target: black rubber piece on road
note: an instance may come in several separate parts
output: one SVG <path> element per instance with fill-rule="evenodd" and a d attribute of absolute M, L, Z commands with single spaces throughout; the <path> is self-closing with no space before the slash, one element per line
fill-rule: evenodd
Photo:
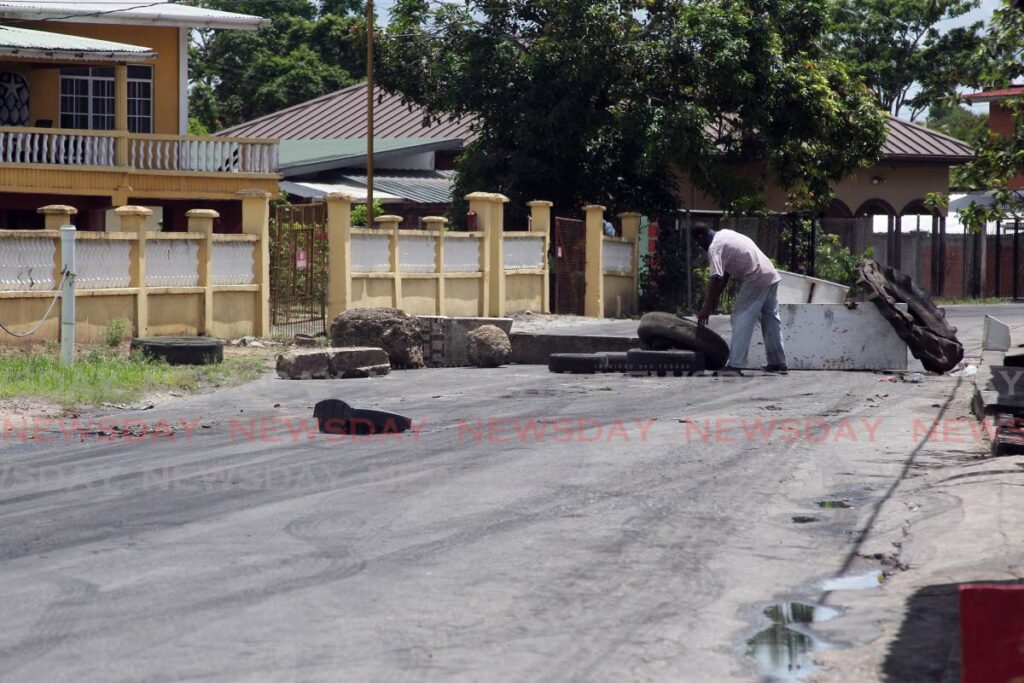
<path fill-rule="evenodd" d="M 604 371 L 608 360 L 605 354 L 587 354 L 567 353 L 565 354 L 550 354 L 549 359 L 549 371 L 557 373 L 566 373 L 591 374 Z"/>
<path fill-rule="evenodd" d="M 668 313 L 660 312 L 651 312 L 642 316 L 638 329 L 638 336 L 646 349 L 661 350 L 672 348 L 698 352 L 704 355 L 706 369 L 716 370 L 725 366 L 728 362 L 729 350 L 728 344 L 716 333 L 706 327 L 699 327 L 696 323 Z"/>
<path fill-rule="evenodd" d="M 223 361 L 223 351 L 224 341 L 208 337 L 189 337 L 167 336 L 165 337 L 136 338 L 131 341 L 131 351 L 139 351 L 148 357 L 165 360 L 169 365 L 201 365 L 216 364 Z"/>
<path fill-rule="evenodd" d="M 937 373 L 945 373 L 957 366 L 963 357 L 963 347 L 956 337 L 956 329 L 946 321 L 944 310 L 934 305 L 929 294 L 913 283 L 909 275 L 891 267 L 883 266 L 872 260 L 866 260 L 858 267 L 858 282 L 866 294 L 892 326 L 900 338 L 906 342 L 915 358 L 919 359 L 926 370 Z M 899 303 L 906 303 L 908 311 L 901 311 L 895 306 Z"/>
<path fill-rule="evenodd" d="M 689 375 L 706 370 L 706 360 L 703 354 L 699 352 L 680 350 L 632 350 L 627 353 L 629 366 L 632 371 L 654 373 L 661 377 L 670 373 L 677 377 L 684 375 Z"/>
<path fill-rule="evenodd" d="M 318 402 L 314 407 L 313 417 L 318 421 L 319 428 L 321 433 L 357 435 L 391 434 L 404 432 L 411 428 L 411 419 L 391 412 L 372 409 L 353 408 L 345 402 L 337 399 L 329 399 Z"/>

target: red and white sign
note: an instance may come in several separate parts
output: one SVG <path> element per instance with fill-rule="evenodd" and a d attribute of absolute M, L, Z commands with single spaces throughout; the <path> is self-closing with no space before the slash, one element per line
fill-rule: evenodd
<path fill-rule="evenodd" d="M 298 250 L 295 256 L 296 270 L 306 270 L 308 266 L 308 255 L 306 250 Z"/>

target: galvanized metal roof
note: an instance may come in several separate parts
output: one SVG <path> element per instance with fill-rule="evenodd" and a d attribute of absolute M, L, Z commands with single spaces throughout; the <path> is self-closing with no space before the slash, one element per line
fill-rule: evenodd
<path fill-rule="evenodd" d="M 97 60 L 106 60 L 129 59 L 134 60 L 155 58 L 158 54 L 149 48 L 140 46 L 58 33 L 54 33 L 9 26 L 0 26 L 0 54 L 5 55 L 39 58 L 57 57 L 63 60 L 70 58 Z"/>
<path fill-rule="evenodd" d="M 441 171 L 408 171 L 382 170 L 374 174 L 375 199 L 380 199 L 386 203 L 398 201 L 427 204 L 447 204 L 451 201 L 452 179 L 450 173 Z M 331 192 L 343 192 L 354 195 L 356 199 L 365 201 L 367 177 L 364 170 L 355 172 L 332 174 L 328 177 L 315 180 L 286 180 L 281 183 L 281 189 L 290 194 L 307 198 L 322 197 Z"/>
<path fill-rule="evenodd" d="M 388 171 L 374 172 L 374 188 L 390 194 L 400 196 L 411 202 L 427 204 L 448 204 L 451 200 L 453 184 L 453 179 L 450 174 L 436 171 Z M 351 183 L 365 186 L 368 177 L 364 174 L 344 174 Z"/>
<path fill-rule="evenodd" d="M 84 22 L 118 24 L 163 25 L 228 29 L 253 30 L 270 21 L 260 17 L 178 4 L 167 0 L 130 0 L 76 1 L 28 0 L 0 0 L 0 18 L 14 18 L 28 20 L 57 20 L 69 22 Z"/>
<path fill-rule="evenodd" d="M 367 141 L 363 139 L 303 139 L 299 140 L 282 140 L 280 144 L 280 170 L 286 178 L 340 168 L 349 168 L 365 166 L 367 154 Z M 374 158 L 378 161 L 386 161 L 393 158 L 434 151 L 462 149 L 461 139 L 425 138 L 380 138 L 374 137 Z"/>
<path fill-rule="evenodd" d="M 357 139 L 366 137 L 366 83 L 361 83 L 227 129 L 217 135 L 287 139 Z M 468 143 L 476 138 L 473 119 L 449 120 L 438 122 L 427 121 L 423 108 L 403 104 L 399 95 L 387 93 L 376 87 L 375 136 L 395 138 L 456 138 Z M 886 125 L 887 136 L 883 148 L 884 160 L 960 163 L 974 157 L 971 148 L 964 142 L 922 126 L 889 116 Z"/>
<path fill-rule="evenodd" d="M 358 139 L 367 137 L 366 115 L 367 111 L 366 83 L 361 83 L 346 88 L 221 131 L 217 135 L 248 137 L 270 137 L 280 139 Z M 428 122 L 423 108 L 403 104 L 399 95 L 387 93 L 375 87 L 374 138 L 435 138 L 460 139 L 465 142 L 474 139 L 471 120 L 447 120 L 439 122 Z"/>

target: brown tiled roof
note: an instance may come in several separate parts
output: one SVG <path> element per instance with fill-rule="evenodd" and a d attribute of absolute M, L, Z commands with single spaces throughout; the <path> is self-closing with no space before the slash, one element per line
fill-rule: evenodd
<path fill-rule="evenodd" d="M 282 139 L 353 139 L 366 138 L 366 83 L 361 83 L 221 131 L 218 135 L 246 137 L 264 137 Z M 471 120 L 446 120 L 424 124 L 425 114 L 421 108 L 403 104 L 399 95 L 387 93 L 379 88 L 375 88 L 376 97 L 374 111 L 374 137 L 395 138 L 405 137 L 420 138 L 460 138 L 468 141 L 475 138 L 471 130 Z"/>
<path fill-rule="evenodd" d="M 218 135 L 288 139 L 358 139 L 366 137 L 366 84 L 361 83 L 221 131 Z M 375 110 L 375 138 L 460 138 L 466 143 L 475 139 L 472 119 L 452 120 L 446 119 L 440 122 L 425 123 L 425 113 L 419 106 L 402 104 L 400 96 L 375 88 L 377 95 Z M 890 116 L 887 122 L 887 138 L 883 146 L 884 159 L 888 161 L 926 161 L 959 163 L 972 158 L 973 152 L 966 143 L 922 126 Z"/>
<path fill-rule="evenodd" d="M 884 160 L 891 161 L 909 160 L 916 161 L 927 161 L 964 162 L 974 157 L 973 149 L 963 141 L 914 123 L 889 116 L 887 122 L 887 136 L 882 148 Z"/>

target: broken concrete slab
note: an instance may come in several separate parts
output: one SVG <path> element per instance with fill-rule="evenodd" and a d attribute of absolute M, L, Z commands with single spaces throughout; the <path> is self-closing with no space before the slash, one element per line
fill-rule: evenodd
<path fill-rule="evenodd" d="M 278 355 L 276 367 L 279 377 L 287 379 L 315 379 L 368 377 L 388 374 L 390 367 L 388 356 L 382 348 L 368 347 L 348 347 L 346 348 L 294 349 Z"/>
<path fill-rule="evenodd" d="M 513 333 L 510 337 L 512 349 L 511 363 L 538 365 L 547 365 L 550 355 L 556 353 L 579 353 L 624 352 L 634 348 L 639 348 L 641 344 L 638 337 L 592 335 Z"/>
<path fill-rule="evenodd" d="M 908 366 L 908 347 L 874 305 L 862 304 L 853 309 L 837 304 L 779 304 L 788 368 L 795 370 L 906 370 Z M 748 367 L 759 367 L 767 362 L 761 331 L 758 324 L 752 339 L 748 361 Z"/>
<path fill-rule="evenodd" d="M 1011 338 L 1009 326 L 990 315 L 985 315 L 983 327 L 982 349 L 988 351 L 1005 351 L 1009 350 L 1011 343 Z"/>
<path fill-rule="evenodd" d="M 381 307 L 377 308 L 355 309 L 345 311 L 335 317 L 331 327 L 332 346 L 336 348 L 349 347 L 370 347 L 376 344 L 386 352 L 393 367 L 419 368 L 424 366 L 421 337 L 422 332 L 418 321 L 413 317 L 398 309 Z"/>

